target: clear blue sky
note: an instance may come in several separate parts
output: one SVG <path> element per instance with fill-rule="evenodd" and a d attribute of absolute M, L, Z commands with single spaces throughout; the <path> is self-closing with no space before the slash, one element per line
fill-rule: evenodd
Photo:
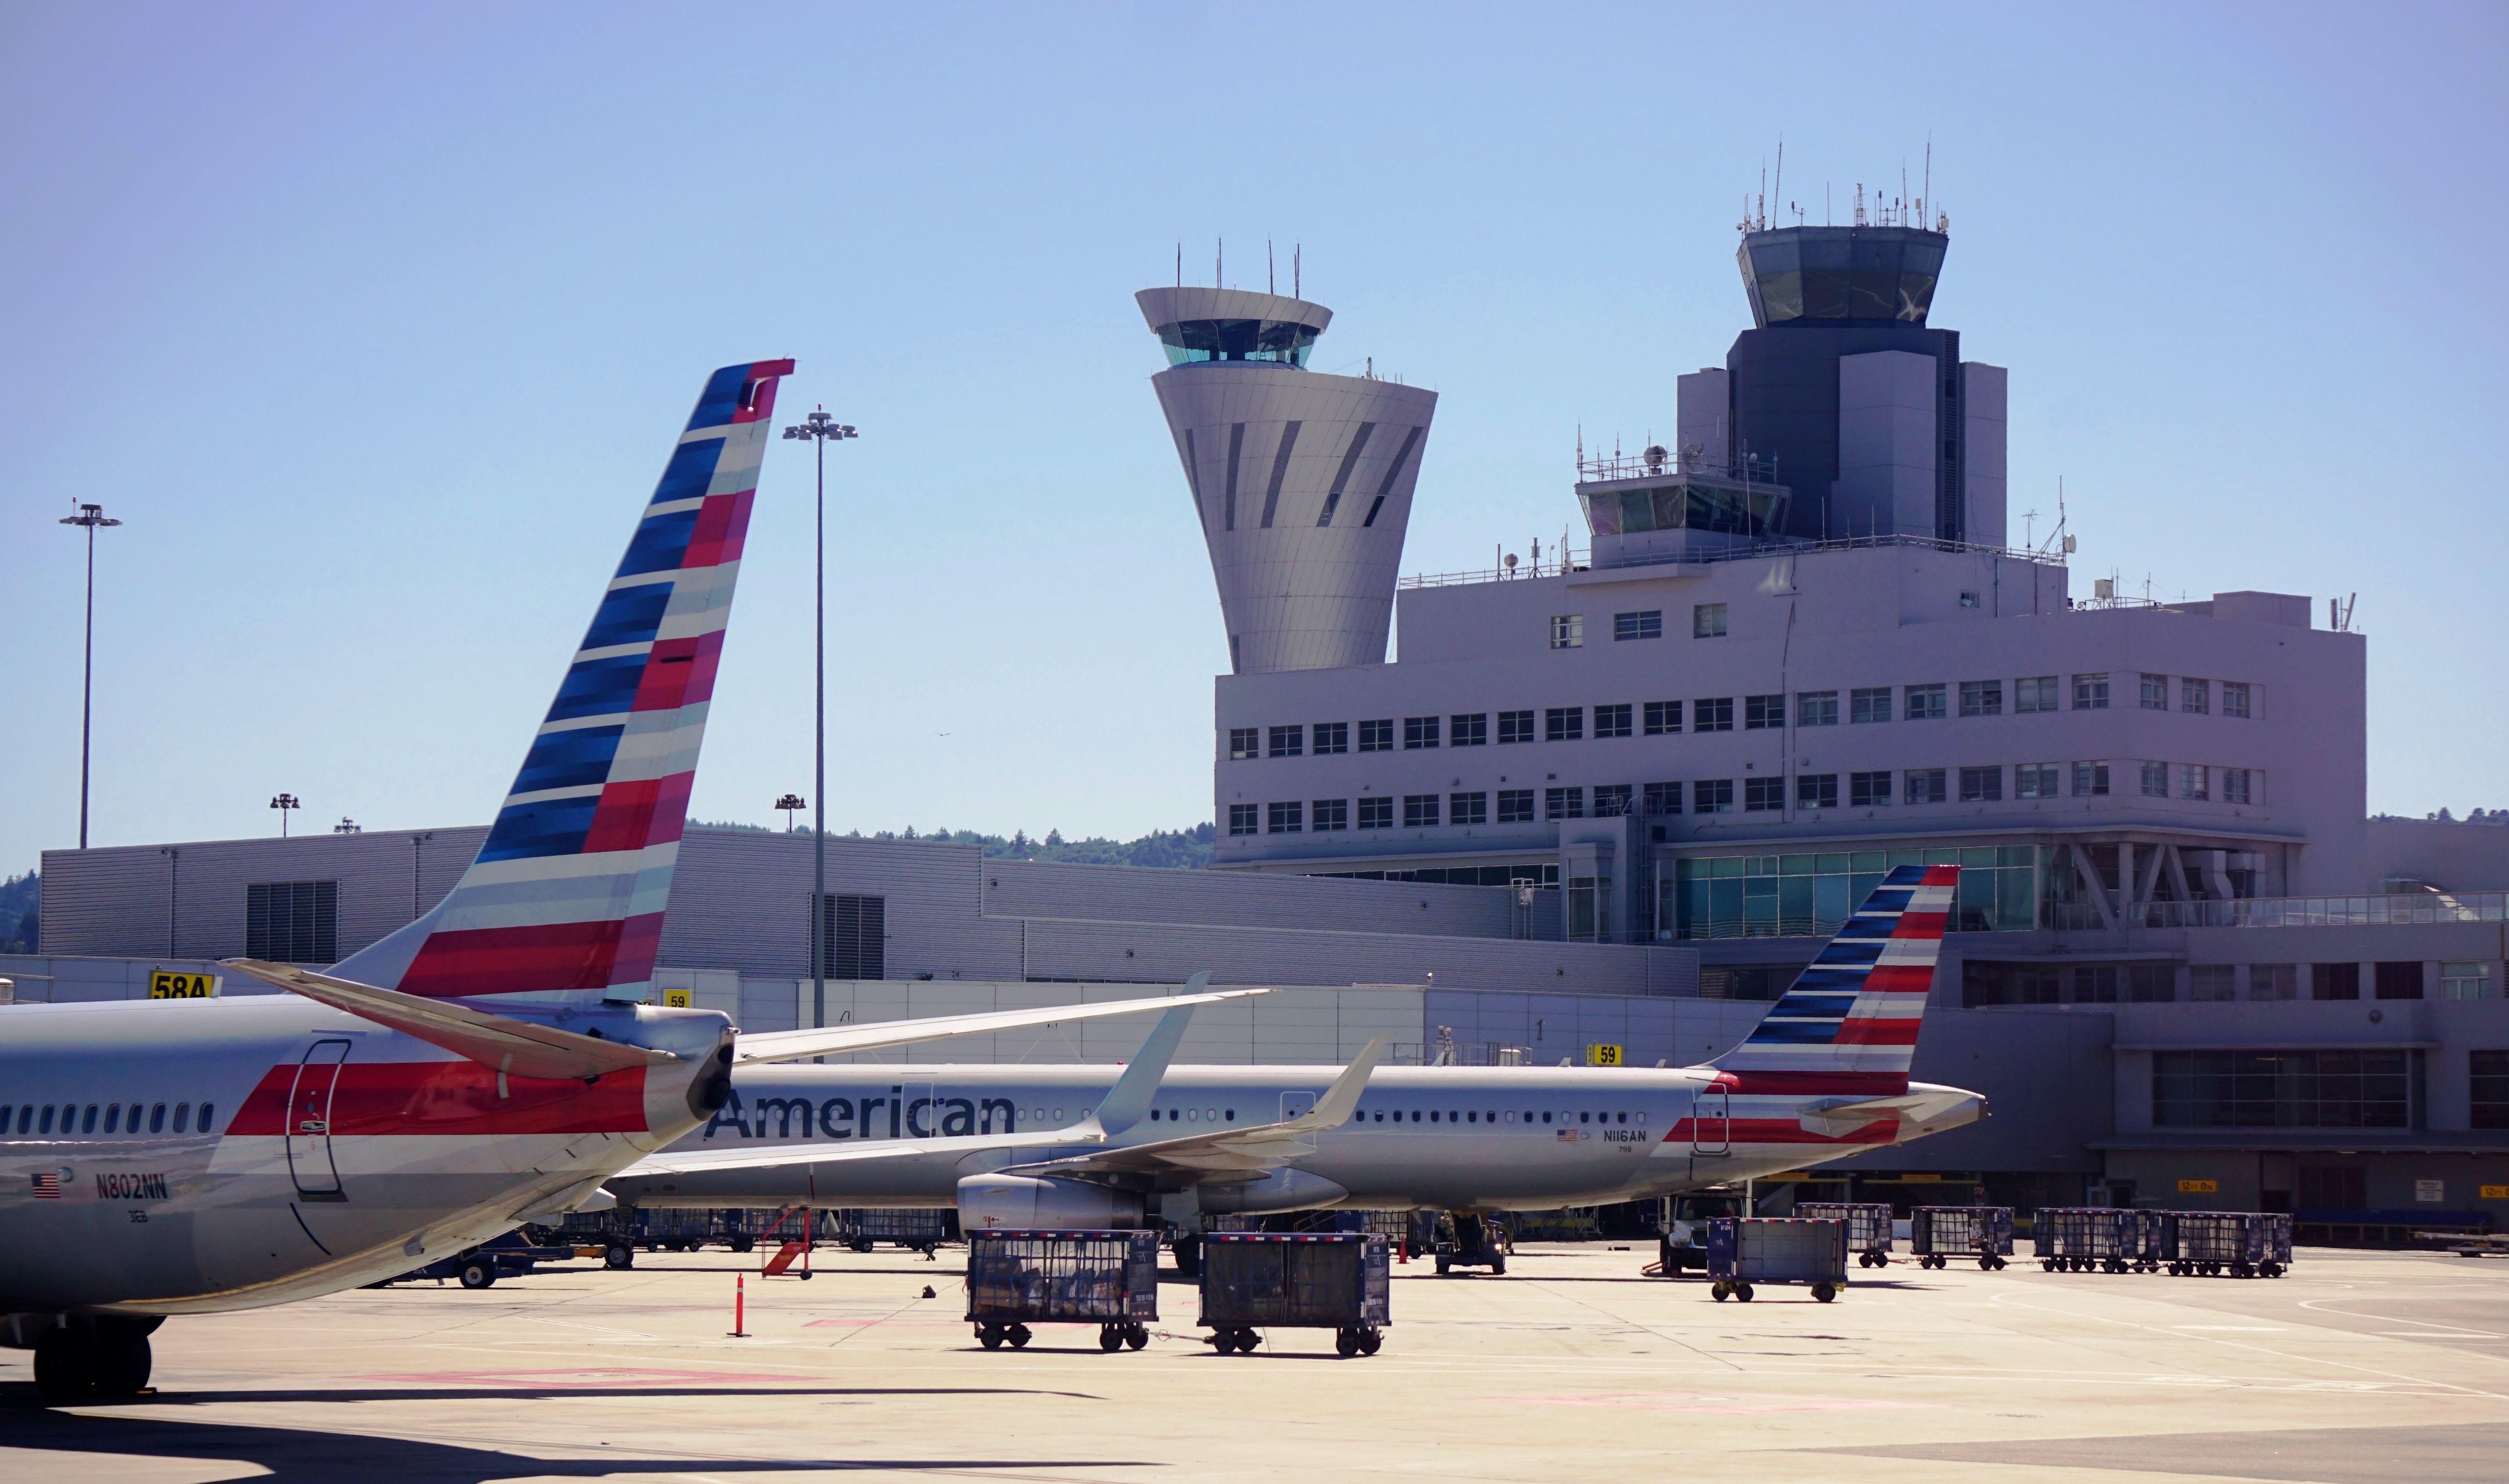
<path fill-rule="evenodd" d="M 832 824 L 1124 835 L 1209 818 L 1211 679 L 1225 651 L 1206 562 L 1147 379 L 1162 362 L 1129 297 L 1228 243 L 1229 278 L 1259 286 L 1264 241 L 1304 243 L 1307 292 L 1337 312 L 1317 367 L 1362 358 L 1441 390 L 1405 568 L 1462 569 L 1568 523 L 1572 440 L 1668 430 L 1676 373 L 1718 362 L 1747 316 L 1733 264 L 1734 225 L 1783 131 L 1786 197 L 1811 204 L 1920 169 L 1928 136 L 1955 238 L 1933 319 L 2011 374 L 2012 523 L 2069 489 L 2081 589 L 2113 569 L 2167 597 L 2243 587 L 2358 598 L 2371 648 L 2371 806 L 2397 811 L 2509 804 L 2502 583 L 2508 20 L 2499 6 L 1530 8 L 1361 7 L 16 5 L 0 10 L 0 587 L 11 643 L 0 739 L 0 870 L 75 841 L 80 568 L 67 503 L 93 498 L 129 522 L 99 543 L 94 839 L 113 844 L 271 832 L 270 795 L 300 794 L 307 827 L 483 823 L 504 790 L 705 370 L 739 358 L 799 356 L 784 410 L 822 401 L 865 433 L 833 458 Z M 759 821 L 809 773 L 807 458 L 779 444 L 764 485 L 693 812 Z"/>

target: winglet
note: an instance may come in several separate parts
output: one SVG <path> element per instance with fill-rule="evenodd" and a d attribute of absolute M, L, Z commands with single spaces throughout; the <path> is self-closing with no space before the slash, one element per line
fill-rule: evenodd
<path fill-rule="evenodd" d="M 1165 1012 L 1140 1050 L 1099 1105 L 1093 1122 L 1105 1135 L 1121 1134 L 1140 1122 L 1145 1114 L 1197 1006 L 1188 1004 Z M 1182 993 L 1197 994 L 1208 983 L 1209 973 L 1198 973 L 1187 982 Z"/>
<path fill-rule="evenodd" d="M 1369 1042 L 1319 1098 L 1312 1110 L 1280 1126 L 1303 1132 L 1329 1131 L 1344 1125 L 1354 1113 L 1386 1045 L 1386 1038 L 1380 1035 Z"/>

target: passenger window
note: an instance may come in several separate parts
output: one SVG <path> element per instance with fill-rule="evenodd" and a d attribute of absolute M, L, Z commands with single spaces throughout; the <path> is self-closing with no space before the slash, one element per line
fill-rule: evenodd
<path fill-rule="evenodd" d="M 1617 1116 L 1616 1122 L 1623 1125 L 1627 1124 L 1629 1120 L 1627 1111 L 1620 1111 Z"/>
<path fill-rule="evenodd" d="M 1489 1110 L 1484 1113 L 1485 1121 L 1496 1124 L 1499 1120 L 1499 1114 L 1494 1110 Z"/>
<path fill-rule="evenodd" d="M 17 1132 L 21 1135 L 30 1132 L 35 1120 L 35 1110 L 33 1105 L 21 1105 L 19 1111 Z"/>
<path fill-rule="evenodd" d="M 173 1132 L 180 1133 L 188 1132 L 190 1105 L 187 1101 L 176 1105 L 174 1117 Z"/>
<path fill-rule="evenodd" d="M 1420 1122 L 1422 1117 L 1421 1112 L 1417 1110 L 1413 1110 L 1410 1115 L 1410 1121 L 1414 1123 Z"/>
<path fill-rule="evenodd" d="M 1541 1113 L 1541 1122 L 1546 1125 L 1550 1124 L 1553 1120 L 1553 1115 L 1551 1111 L 1546 1110 Z"/>
<path fill-rule="evenodd" d="M 98 1105 L 90 1104 L 85 1107 L 81 1122 L 83 1133 L 93 1133 L 95 1130 L 100 1109 Z"/>
<path fill-rule="evenodd" d="M 1234 1122 L 1234 1110 L 1232 1108 L 1224 1110 L 1223 1117 L 1224 1121 Z"/>
<path fill-rule="evenodd" d="M 214 1103 L 206 1101 L 201 1105 L 198 1117 L 198 1131 L 205 1133 L 211 1132 Z"/>
<path fill-rule="evenodd" d="M 1581 1111 L 1579 1116 L 1581 1125 L 1582 1124 L 1591 1122 L 1591 1112 Z"/>
<path fill-rule="evenodd" d="M 149 1132 L 155 1133 L 164 1132 L 167 1109 L 167 1104 L 159 1103 L 154 1105 L 151 1111 Z"/>
<path fill-rule="evenodd" d="M 121 1105 L 113 1104 L 106 1107 L 104 1129 L 105 1133 L 118 1132 L 121 1114 Z"/>
<path fill-rule="evenodd" d="M 1477 1110 L 1467 1114 L 1468 1121 L 1478 1123 L 1479 1118 Z"/>
<path fill-rule="evenodd" d="M 45 1134 L 49 1134 L 52 1131 L 55 1108 L 51 1105 L 44 1105 L 41 1109 L 37 1132 Z"/>
<path fill-rule="evenodd" d="M 1436 1111 L 1432 1110 L 1429 1115 L 1430 1121 L 1434 1123 L 1438 1122 L 1440 1118 L 1440 1114 Z"/>

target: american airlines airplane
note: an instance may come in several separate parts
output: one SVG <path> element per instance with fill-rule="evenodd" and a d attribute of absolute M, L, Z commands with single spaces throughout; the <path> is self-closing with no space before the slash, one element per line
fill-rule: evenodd
<path fill-rule="evenodd" d="M 602 1203 L 602 1181 L 705 1124 L 725 1103 L 735 1065 L 1186 1003 L 1172 997 L 739 1037 L 723 1014 L 645 1005 L 777 384 L 786 360 L 729 365 L 710 376 L 485 843 L 448 898 L 416 921 L 324 972 L 237 959 L 230 966 L 295 993 L 224 999 L 11 1006 L 0 1014 L 0 1346 L 33 1350 L 39 1390 L 54 1399 L 132 1394 L 147 1385 L 151 1333 L 169 1316 L 265 1306 L 357 1287 L 546 1216 Z"/>
<path fill-rule="evenodd" d="M 1346 1067 L 1167 1065 L 1190 1009 L 1171 1010 L 1130 1067 L 921 1064 L 776 1066 L 733 1071 L 731 1093 L 702 1127 L 607 1184 L 620 1204 L 659 1207 L 790 1206 L 957 1206 L 962 1229 L 1174 1227 L 1180 1266 L 1191 1271 L 1204 1216 L 1327 1208 L 1541 1209 L 1639 1199 L 1799 1169 L 1964 1125 L 1983 1116 L 1983 1097 L 1908 1078 L 1959 868 L 1896 868 L 1737 1049 L 1705 1065 L 1659 1070 L 1515 1066 L 1376 1068 L 1377 1043 Z"/>

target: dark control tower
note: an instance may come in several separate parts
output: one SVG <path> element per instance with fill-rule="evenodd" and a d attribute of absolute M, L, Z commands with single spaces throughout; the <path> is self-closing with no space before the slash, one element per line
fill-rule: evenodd
<path fill-rule="evenodd" d="M 1935 230 L 1896 224 L 1745 231 L 1737 254 L 1755 325 L 1737 337 L 1722 372 L 1710 369 L 1680 378 L 1680 441 L 1710 467 L 1722 464 L 1792 488 L 1785 534 L 1808 538 L 1898 535 L 1993 545 L 2004 543 L 2005 371 L 1961 359 L 1959 332 L 1929 326 L 1928 316 L 1949 241 L 1945 222 Z"/>

